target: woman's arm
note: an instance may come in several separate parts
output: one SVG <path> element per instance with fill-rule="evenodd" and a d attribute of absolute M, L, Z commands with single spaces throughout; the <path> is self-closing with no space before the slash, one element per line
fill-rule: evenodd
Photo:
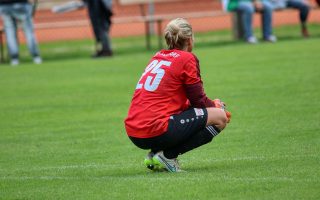
<path fill-rule="evenodd" d="M 193 84 L 191 84 L 185 85 L 186 95 L 190 102 L 191 106 L 197 108 L 214 107 L 212 100 L 207 97 L 204 91 L 202 82 L 200 80 L 200 82 Z"/>

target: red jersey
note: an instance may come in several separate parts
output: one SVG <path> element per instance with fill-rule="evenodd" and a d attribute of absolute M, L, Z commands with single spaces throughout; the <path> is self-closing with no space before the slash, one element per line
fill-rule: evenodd
<path fill-rule="evenodd" d="M 174 49 L 176 50 L 162 50 L 156 53 L 149 63 L 137 84 L 125 123 L 125 127 L 128 135 L 133 137 L 142 138 L 148 138 L 157 136 L 167 131 L 169 118 L 172 114 L 177 114 L 187 109 L 189 106 L 184 85 L 201 82 L 198 58 L 192 53 Z"/>

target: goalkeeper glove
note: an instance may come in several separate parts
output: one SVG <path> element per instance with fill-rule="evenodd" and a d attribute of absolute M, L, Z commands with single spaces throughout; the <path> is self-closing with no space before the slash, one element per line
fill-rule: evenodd
<path fill-rule="evenodd" d="M 227 123 L 229 123 L 231 119 L 231 112 L 225 110 L 226 115 L 228 120 L 227 119 Z"/>
<path fill-rule="evenodd" d="M 212 101 L 214 105 L 214 107 L 219 108 L 225 111 L 228 121 L 226 122 L 229 123 L 231 119 L 231 112 L 227 111 L 226 108 L 226 104 L 219 99 L 215 99 Z"/>
<path fill-rule="evenodd" d="M 212 101 L 214 105 L 214 107 L 223 109 L 224 110 L 225 110 L 225 106 L 226 106 L 224 102 L 223 102 L 219 99 L 215 99 Z"/>

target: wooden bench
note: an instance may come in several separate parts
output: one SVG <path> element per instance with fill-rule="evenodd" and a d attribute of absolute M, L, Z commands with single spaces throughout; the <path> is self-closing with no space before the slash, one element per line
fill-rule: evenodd
<path fill-rule="evenodd" d="M 133 22 L 137 21 L 144 22 L 145 24 L 146 45 L 147 49 L 151 49 L 151 43 L 150 39 L 151 33 L 150 24 L 156 23 L 158 28 L 158 42 L 159 48 L 162 48 L 162 25 L 163 21 L 173 19 L 178 17 L 182 17 L 188 19 L 210 17 L 214 17 L 226 15 L 231 15 L 231 20 L 233 37 L 235 40 L 239 40 L 243 38 L 243 31 L 241 19 L 239 13 L 235 12 L 230 12 L 226 11 L 228 0 L 212 0 L 212 2 L 217 2 L 221 4 L 220 8 L 210 8 L 206 11 L 197 10 L 199 11 L 191 11 L 179 12 L 175 13 L 161 14 L 147 13 L 146 10 L 147 5 L 150 5 L 150 2 L 155 3 L 162 3 L 169 4 L 173 2 L 187 2 L 187 0 L 119 0 L 119 3 L 124 6 L 129 5 L 139 5 L 141 15 L 137 18 L 132 18 Z M 320 1 L 320 0 L 315 0 L 310 2 L 311 6 L 311 10 L 314 9 L 319 9 L 320 5 L 316 5 L 316 1 Z M 281 9 L 274 10 L 277 12 L 290 9 L 293 10 L 297 10 L 292 8 L 285 8 Z M 114 21 L 115 23 L 119 22 L 115 17 Z"/>
<path fill-rule="evenodd" d="M 214 17 L 226 15 L 231 15 L 231 20 L 233 37 L 235 40 L 239 40 L 243 38 L 243 30 L 241 20 L 239 13 L 235 12 L 230 12 L 226 11 L 226 0 L 212 0 L 212 2 L 216 2 L 221 4 L 221 7 L 217 9 L 212 7 L 205 11 L 197 10 L 199 11 L 189 11 L 172 13 L 160 14 L 151 13 L 147 11 L 149 6 L 156 3 L 169 4 L 173 2 L 186 2 L 189 0 L 119 0 L 119 4 L 124 6 L 133 5 L 139 5 L 140 11 L 140 16 L 129 17 L 129 20 L 127 17 L 123 18 L 114 18 L 113 21 L 114 23 L 133 22 L 141 22 L 145 23 L 146 48 L 151 50 L 151 39 L 152 31 L 150 27 L 153 23 L 157 23 L 158 49 L 162 48 L 162 37 L 163 39 L 162 32 L 163 28 L 162 25 L 164 21 L 170 20 L 178 17 L 182 17 L 188 19 L 200 18 L 209 17 Z M 317 6 L 312 4 L 311 9 L 315 9 L 320 8 Z M 278 11 L 290 9 L 290 8 L 289 8 L 275 10 Z"/>
<path fill-rule="evenodd" d="M 158 48 L 161 49 L 162 47 L 162 25 L 164 21 L 169 20 L 180 17 L 188 19 L 193 18 L 214 17 L 229 14 L 221 9 L 217 10 L 213 8 L 209 11 L 191 11 L 173 13 L 163 14 L 158 14 L 147 12 L 147 7 L 151 6 L 155 3 L 164 3 L 168 4 L 174 2 L 181 2 L 186 0 L 128 0 L 119 0 L 119 3 L 124 6 L 129 5 L 139 5 L 140 9 L 140 17 L 130 17 L 132 22 L 141 22 L 145 23 L 145 27 L 146 47 L 147 49 L 151 49 L 151 38 L 152 32 L 151 25 L 156 22 L 158 33 Z M 114 18 L 113 21 L 115 23 L 121 23 L 122 19 L 120 18 Z M 220 1 L 218 0 L 211 0 L 214 1 Z M 127 21 L 126 19 L 123 21 Z"/>

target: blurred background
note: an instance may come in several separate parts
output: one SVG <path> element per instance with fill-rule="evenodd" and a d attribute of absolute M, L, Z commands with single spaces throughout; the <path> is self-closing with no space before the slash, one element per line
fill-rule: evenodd
<path fill-rule="evenodd" d="M 233 30 L 233 14 L 224 12 L 221 1 L 217 0 L 173 0 L 169 1 L 163 0 L 150 1 L 146 0 L 113 0 L 113 10 L 112 25 L 110 34 L 113 41 L 113 47 L 116 53 L 131 49 L 145 49 L 146 45 L 145 38 L 147 26 L 151 34 L 151 41 L 150 48 L 156 49 L 160 48 L 159 42 L 163 44 L 156 35 L 163 33 L 158 30 L 163 29 L 165 25 L 171 17 L 181 16 L 187 18 L 193 26 L 194 30 L 197 34 L 205 34 L 196 42 L 209 45 L 215 43 L 236 42 Z M 70 12 L 62 13 L 53 13 L 51 9 L 55 6 L 64 4 L 69 1 L 61 0 L 37 0 L 36 11 L 34 18 L 36 36 L 40 45 L 61 42 L 60 49 L 53 49 L 50 55 L 56 53 L 59 57 L 59 53 L 72 52 L 72 48 L 68 46 L 68 51 L 63 51 L 62 47 L 65 41 L 90 41 L 88 45 L 81 47 L 81 43 L 74 44 L 74 51 L 79 51 L 82 47 L 89 48 L 88 52 L 92 52 L 93 36 L 87 10 L 84 8 Z M 291 38 L 300 38 L 301 34 L 299 24 L 299 15 L 298 10 L 290 9 L 273 12 L 273 21 L 274 31 L 279 40 Z M 310 32 L 311 37 L 320 37 L 320 10 L 315 0 L 310 0 L 312 7 L 308 20 L 308 26 L 311 27 Z M 155 22 L 147 25 L 139 18 L 144 15 L 155 16 L 165 16 L 160 24 Z M 258 39 L 261 38 L 261 16 L 258 13 L 254 18 L 254 26 L 256 29 Z M 25 40 L 21 28 L 18 35 L 20 43 L 24 44 Z M 2 20 L 0 25 L 2 28 Z M 21 52 L 22 56 L 25 53 Z M 46 48 L 40 48 L 45 50 Z"/>

